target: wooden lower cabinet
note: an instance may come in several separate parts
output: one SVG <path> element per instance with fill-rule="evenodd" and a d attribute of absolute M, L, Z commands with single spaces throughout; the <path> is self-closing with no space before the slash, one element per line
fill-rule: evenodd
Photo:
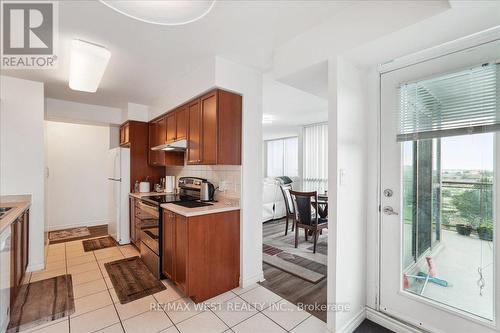
<path fill-rule="evenodd" d="M 11 273 L 11 290 L 10 295 L 11 307 L 13 306 L 14 302 L 24 278 L 28 263 L 29 239 L 29 210 L 25 210 L 11 225 L 11 265 L 10 269 Z"/>
<path fill-rule="evenodd" d="M 185 217 L 164 209 L 163 214 L 163 249 L 162 266 L 163 274 L 168 277 L 190 298 L 197 303 L 201 302 L 233 289 L 239 285 L 240 261 L 240 245 L 239 210 L 191 217 Z"/>

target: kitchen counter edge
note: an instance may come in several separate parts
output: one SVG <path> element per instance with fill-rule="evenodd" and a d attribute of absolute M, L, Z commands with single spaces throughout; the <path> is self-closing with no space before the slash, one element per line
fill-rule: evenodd
<path fill-rule="evenodd" d="M 213 214 L 232 211 L 240 210 L 239 202 L 230 202 L 229 204 L 225 202 L 218 202 L 210 206 L 201 207 L 193 208 L 188 208 L 184 207 L 171 203 L 162 204 L 160 207 L 167 210 L 180 215 L 187 217 L 201 216 L 204 215 Z"/>
<path fill-rule="evenodd" d="M 0 234 L 6 229 L 25 211 L 30 208 L 31 204 L 31 195 L 7 195 L 5 196 L 0 196 L 0 207 L 12 207 L 12 209 L 7 213 L 4 216 L 0 221 Z"/>

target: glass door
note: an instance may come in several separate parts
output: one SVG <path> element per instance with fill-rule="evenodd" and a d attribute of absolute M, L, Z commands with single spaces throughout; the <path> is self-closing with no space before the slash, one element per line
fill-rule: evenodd
<path fill-rule="evenodd" d="M 496 271 L 498 254 L 496 213 L 499 205 L 497 195 L 499 163 L 500 97 L 500 65 L 495 64 L 500 50 L 499 41 L 469 50 L 442 57 L 381 75 L 381 222 L 380 309 L 413 325 L 434 332 L 496 332 L 500 297 L 495 297 L 500 282 Z"/>

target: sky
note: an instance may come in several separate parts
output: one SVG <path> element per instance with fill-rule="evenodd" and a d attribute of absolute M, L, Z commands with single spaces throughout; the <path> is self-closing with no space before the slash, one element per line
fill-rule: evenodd
<path fill-rule="evenodd" d="M 494 133 L 487 133 L 485 134 L 480 134 L 441 138 L 441 145 L 442 148 L 441 155 L 442 170 L 454 170 L 458 169 L 463 170 L 493 170 L 494 148 Z M 412 165 L 412 160 L 411 154 L 412 148 L 412 141 L 405 142 L 404 157 L 404 165 Z"/>
<path fill-rule="evenodd" d="M 494 133 L 487 133 L 485 134 L 468 135 L 444 138 L 441 140 L 442 144 L 442 149 L 441 153 L 442 157 L 442 169 L 484 170 L 493 170 L 494 148 Z"/>

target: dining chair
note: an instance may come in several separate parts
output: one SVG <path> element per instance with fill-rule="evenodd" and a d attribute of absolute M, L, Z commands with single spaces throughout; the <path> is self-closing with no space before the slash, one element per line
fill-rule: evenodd
<path fill-rule="evenodd" d="M 316 253 L 317 242 L 318 234 L 324 229 L 328 227 L 328 218 L 323 218 L 319 216 L 313 208 L 313 202 L 318 202 L 318 195 L 316 191 L 312 192 L 299 192 L 290 190 L 290 194 L 292 198 L 294 212 L 295 228 L 295 248 L 299 247 L 298 246 L 299 228 L 303 228 L 305 232 L 305 238 L 307 242 L 307 239 L 308 232 L 311 231 L 314 239 L 313 253 Z"/>
<path fill-rule="evenodd" d="M 292 232 L 294 231 L 294 227 L 295 223 L 293 209 L 292 196 L 291 198 L 290 192 L 292 188 L 291 184 L 287 184 L 285 185 L 281 185 L 280 187 L 284 198 L 286 210 L 286 221 L 285 236 L 286 236 L 288 231 L 289 225 L 289 220 L 291 220 L 292 224 Z"/>

